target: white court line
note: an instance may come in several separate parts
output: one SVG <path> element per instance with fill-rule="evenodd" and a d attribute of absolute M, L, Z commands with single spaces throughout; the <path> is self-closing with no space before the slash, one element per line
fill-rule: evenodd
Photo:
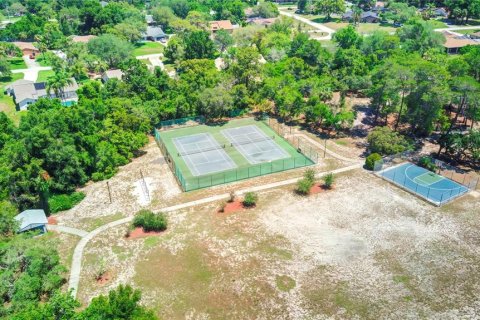
<path fill-rule="evenodd" d="M 422 174 L 417 176 L 413 179 L 413 181 L 419 184 L 423 185 L 427 187 L 429 187 L 431 185 L 441 181 L 445 179 L 444 178 L 439 176 L 441 179 L 438 180 L 434 182 L 427 184 L 423 181 L 422 182 L 421 177 L 426 175 L 430 176 L 430 173 L 428 172 L 426 172 Z M 415 181 L 420 181 L 418 182 Z"/>

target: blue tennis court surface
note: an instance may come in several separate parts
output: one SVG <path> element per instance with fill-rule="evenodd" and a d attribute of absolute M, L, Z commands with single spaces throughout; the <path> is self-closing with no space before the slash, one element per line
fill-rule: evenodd
<path fill-rule="evenodd" d="M 436 174 L 428 170 L 408 162 L 384 170 L 378 173 L 382 177 L 410 191 L 435 204 L 440 205 L 448 202 L 468 192 L 469 188 L 442 176 Z"/>

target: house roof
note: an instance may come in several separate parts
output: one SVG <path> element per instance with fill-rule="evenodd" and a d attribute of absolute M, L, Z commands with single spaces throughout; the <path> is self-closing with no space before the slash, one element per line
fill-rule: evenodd
<path fill-rule="evenodd" d="M 211 31 L 224 30 L 233 30 L 234 28 L 230 21 L 228 20 L 221 20 L 217 21 L 211 21 L 210 23 L 210 27 Z"/>
<path fill-rule="evenodd" d="M 86 43 L 90 41 L 92 39 L 98 37 L 94 35 L 85 35 L 83 36 L 75 35 L 71 38 L 73 42 L 80 43 Z"/>
<path fill-rule="evenodd" d="M 153 17 L 153 15 L 145 15 L 145 19 L 147 23 L 154 23 L 155 21 Z"/>
<path fill-rule="evenodd" d="M 105 71 L 102 77 L 105 76 L 109 79 L 113 79 L 114 78 L 120 80 L 121 80 L 124 74 L 122 70 L 118 69 L 113 69 Z"/>
<path fill-rule="evenodd" d="M 104 1 L 100 1 L 100 5 L 103 7 L 104 7 L 109 4 L 107 3 L 109 2 Z"/>
<path fill-rule="evenodd" d="M 363 19 L 370 17 L 376 18 L 378 19 L 379 17 L 376 12 L 368 11 L 366 12 L 362 12 L 360 18 Z M 348 11 L 342 16 L 344 19 L 348 19 L 353 18 L 353 11 Z"/>
<path fill-rule="evenodd" d="M 31 210 L 26 210 L 16 216 L 14 220 L 20 221 L 19 232 L 30 230 L 28 229 L 35 227 L 39 225 L 43 225 L 48 224 L 48 221 L 46 216 L 44 210 L 40 209 L 29 209 Z"/>
<path fill-rule="evenodd" d="M 444 47 L 448 49 L 453 48 L 459 48 L 464 47 L 468 45 L 480 45 L 480 41 L 477 41 L 470 38 L 464 35 L 462 35 L 454 34 L 448 31 L 444 31 L 443 33 L 446 39 L 446 42 L 444 43 Z"/>
<path fill-rule="evenodd" d="M 35 47 L 32 42 L 13 42 L 14 46 L 15 45 L 21 50 L 29 49 L 30 50 L 38 51 L 38 48 Z"/>
<path fill-rule="evenodd" d="M 49 95 L 47 91 L 47 87 L 45 82 L 35 83 L 31 81 L 23 81 L 19 80 L 11 84 L 8 88 L 12 91 L 15 98 L 15 101 L 17 104 L 27 99 L 36 100 L 40 98 L 49 96 L 54 97 L 53 92 Z M 78 85 L 74 78 L 71 78 L 72 84 L 65 87 L 64 90 L 65 93 L 72 92 L 76 92 Z"/>
<path fill-rule="evenodd" d="M 166 35 L 162 29 L 161 27 L 156 27 L 148 26 L 144 35 L 145 35 L 148 37 L 157 38 L 166 37 Z"/>

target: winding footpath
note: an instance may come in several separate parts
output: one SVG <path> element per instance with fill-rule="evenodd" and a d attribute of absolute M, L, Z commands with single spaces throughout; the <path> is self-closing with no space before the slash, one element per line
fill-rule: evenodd
<path fill-rule="evenodd" d="M 78 290 L 81 275 L 83 254 L 85 248 L 90 241 L 98 235 L 104 233 L 109 229 L 131 222 L 134 216 L 130 216 L 103 225 L 90 232 L 65 226 L 55 225 L 48 225 L 48 229 L 51 230 L 76 235 L 81 238 L 74 250 L 70 271 L 69 283 L 68 287 L 73 297 L 76 298 Z M 229 193 L 225 193 L 217 195 L 160 209 L 159 212 L 170 212 L 227 199 L 231 198 Z M 344 157 L 328 149 L 325 152 L 334 158 L 344 161 L 354 163 L 345 167 L 330 171 L 316 174 L 316 178 L 320 178 L 329 173 L 337 174 L 361 168 L 363 165 L 363 161 Z M 290 179 L 243 189 L 236 192 L 237 195 L 242 195 L 248 192 L 254 192 L 263 191 L 269 189 L 281 187 L 297 183 L 299 177 L 295 177 Z M 301 133 L 294 133 L 290 136 L 297 137 L 301 137 L 305 139 L 322 150 L 325 150 L 322 144 Z"/>

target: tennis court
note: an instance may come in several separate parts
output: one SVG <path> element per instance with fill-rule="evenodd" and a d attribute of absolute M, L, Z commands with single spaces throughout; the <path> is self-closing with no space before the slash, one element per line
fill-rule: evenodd
<path fill-rule="evenodd" d="M 424 168 L 418 166 L 409 162 L 407 162 L 381 171 L 377 174 L 388 180 L 421 197 L 435 204 L 439 205 L 444 204 L 468 192 L 470 190 L 465 186 L 460 184 L 445 177 L 436 174 Z"/>
<path fill-rule="evenodd" d="M 155 131 L 155 138 L 183 190 L 189 191 L 260 176 L 277 172 L 313 165 L 318 158 L 318 154 L 310 150 L 309 156 L 303 154 L 282 137 L 277 134 L 268 124 L 267 120 L 257 120 L 253 118 L 243 118 L 209 125 L 203 123 L 181 127 L 180 121 L 175 121 L 176 127 L 171 129 Z"/>
<path fill-rule="evenodd" d="M 255 164 L 272 161 L 289 157 L 289 154 L 281 148 L 275 141 L 275 136 L 269 137 L 256 126 L 254 125 L 249 125 L 236 128 L 225 129 L 220 132 L 229 140 L 230 144 L 238 150 L 247 160 L 250 164 Z"/>
<path fill-rule="evenodd" d="M 197 176 L 228 170 L 236 167 L 236 165 L 230 157 L 226 153 L 222 146 L 208 133 L 202 133 L 175 138 L 174 137 L 173 141 L 178 151 L 178 155 L 183 159 L 190 170 L 193 176 Z"/>

